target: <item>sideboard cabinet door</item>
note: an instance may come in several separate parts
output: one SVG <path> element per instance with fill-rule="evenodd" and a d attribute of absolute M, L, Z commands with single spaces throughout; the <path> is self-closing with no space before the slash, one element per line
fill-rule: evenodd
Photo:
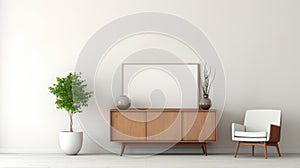
<path fill-rule="evenodd" d="M 152 111 L 151 110 L 147 112 L 147 140 L 150 141 L 177 141 L 181 140 L 181 113 L 178 111 L 164 111 L 162 112 Z"/>
<path fill-rule="evenodd" d="M 201 111 L 197 112 L 195 111 L 193 112 L 182 112 L 183 114 L 183 141 L 216 141 L 216 112 L 214 111 Z"/>
<path fill-rule="evenodd" d="M 114 141 L 145 141 L 146 139 L 146 112 L 126 111 L 120 111 L 120 113 L 117 109 L 116 111 L 111 111 L 111 140 Z"/>

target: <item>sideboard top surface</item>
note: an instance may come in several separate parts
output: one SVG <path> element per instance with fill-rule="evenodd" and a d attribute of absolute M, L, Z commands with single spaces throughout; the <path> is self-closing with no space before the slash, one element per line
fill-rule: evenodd
<path fill-rule="evenodd" d="M 176 111 L 193 112 L 216 112 L 216 110 L 214 109 L 204 110 L 192 108 L 163 108 L 165 109 L 161 108 L 140 108 L 136 109 L 132 108 L 132 109 L 123 110 L 117 109 L 112 109 L 109 111 L 113 112 L 117 112 L 122 111 L 120 112 L 124 111 L 122 112 L 131 111 L 129 112 L 136 111 L 136 112 L 143 111 L 160 112 L 164 111 L 168 112 L 169 111 Z"/>

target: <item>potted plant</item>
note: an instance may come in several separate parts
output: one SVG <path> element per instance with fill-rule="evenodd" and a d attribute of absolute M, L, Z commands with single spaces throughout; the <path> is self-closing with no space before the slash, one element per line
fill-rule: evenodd
<path fill-rule="evenodd" d="M 70 126 L 69 131 L 61 131 L 59 134 L 59 141 L 61 149 L 67 154 L 72 155 L 76 155 L 80 150 L 82 145 L 83 133 L 81 132 L 73 132 L 73 116 L 78 113 L 82 112 L 82 107 L 87 107 L 89 98 L 91 97 L 93 93 L 85 91 L 86 86 L 85 80 L 81 79 L 81 73 L 75 73 L 70 73 L 65 77 L 61 78 L 57 77 L 56 79 L 56 83 L 49 87 L 50 92 L 56 96 L 56 100 L 55 102 L 57 109 L 63 109 L 67 111 L 69 116 L 70 122 Z"/>

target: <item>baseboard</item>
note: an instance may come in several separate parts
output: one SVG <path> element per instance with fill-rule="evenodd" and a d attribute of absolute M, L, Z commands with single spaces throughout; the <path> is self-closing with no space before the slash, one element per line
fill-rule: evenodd
<path fill-rule="evenodd" d="M 43 148 L 36 149 L 30 148 L 0 148 L 0 153 L 9 153 L 7 154 L 12 153 L 10 154 L 17 153 L 24 154 L 28 153 L 33 154 L 43 154 L 43 153 L 47 154 L 51 153 L 56 154 L 62 153 L 63 152 L 59 149 L 55 149 Z"/>
<path fill-rule="evenodd" d="M 0 153 L 15 154 L 62 154 L 63 152 L 58 148 L 5 148 L 0 148 Z M 202 153 L 202 149 L 201 148 L 189 147 L 173 147 L 173 148 L 166 151 L 163 153 L 170 154 L 193 154 Z M 148 147 L 128 147 L 125 151 L 126 154 L 152 154 L 156 147 L 146 148 Z M 208 150 L 207 148 L 209 154 L 233 154 L 234 150 L 234 148 L 230 147 L 217 147 L 213 146 L 215 147 L 208 147 Z M 283 154 L 298 154 L 300 153 L 299 149 L 286 149 L 280 152 Z M 92 152 L 87 150 L 83 150 L 79 153 L 86 154 L 111 154 L 111 152 L 106 151 Z M 242 147 L 244 148 L 240 148 L 239 152 L 240 154 L 244 153 L 246 154 L 252 152 L 246 147 Z M 272 147 L 268 148 L 268 153 L 276 153 L 276 149 L 275 150 Z M 257 146 L 255 154 L 256 153 L 263 153 L 263 149 L 258 147 Z M 117 149 L 113 151 L 117 151 L 120 149 Z"/>

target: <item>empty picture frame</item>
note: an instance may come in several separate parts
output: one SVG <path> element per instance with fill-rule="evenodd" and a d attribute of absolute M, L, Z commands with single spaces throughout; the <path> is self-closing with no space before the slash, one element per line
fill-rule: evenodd
<path fill-rule="evenodd" d="M 200 65 L 197 63 L 124 63 L 122 67 L 122 94 L 128 96 L 131 100 L 131 108 L 198 108 L 199 101 Z"/>

